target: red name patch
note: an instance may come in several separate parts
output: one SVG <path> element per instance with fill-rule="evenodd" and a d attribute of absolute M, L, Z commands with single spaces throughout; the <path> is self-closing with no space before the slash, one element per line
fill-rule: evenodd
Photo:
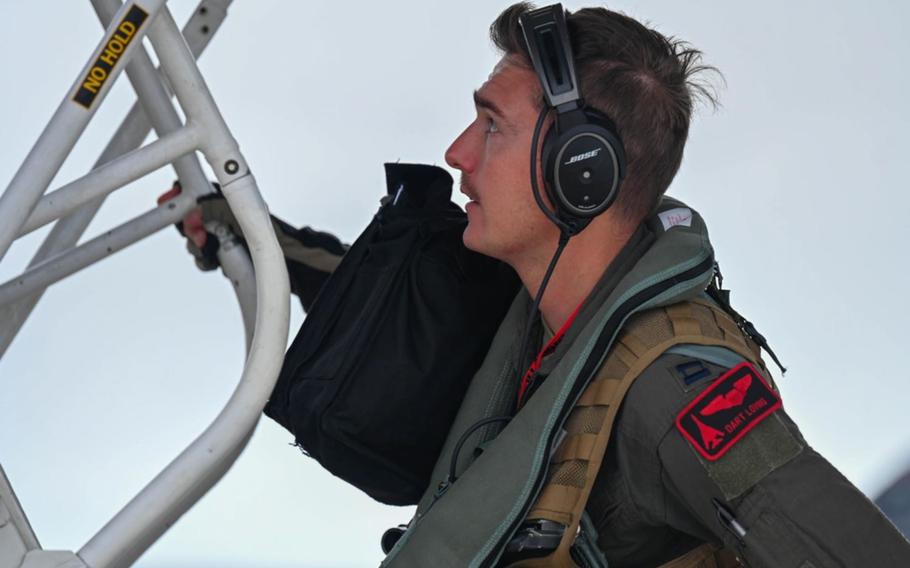
<path fill-rule="evenodd" d="M 676 427 L 703 457 L 710 461 L 717 460 L 748 432 L 781 406 L 781 400 L 750 363 L 744 362 L 729 371 L 717 380 L 686 407 L 676 418 Z"/>

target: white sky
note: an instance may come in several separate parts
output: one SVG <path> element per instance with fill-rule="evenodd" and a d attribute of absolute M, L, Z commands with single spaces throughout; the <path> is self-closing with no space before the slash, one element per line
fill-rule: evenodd
<path fill-rule="evenodd" d="M 910 436 L 905 421 L 910 393 L 904 355 L 910 309 L 906 245 L 910 234 L 908 111 L 910 42 L 905 29 L 910 10 L 905 2 L 788 2 L 738 3 L 623 0 L 609 5 L 692 42 L 727 76 L 719 112 L 703 111 L 694 124 L 683 167 L 669 192 L 699 210 L 707 220 L 735 307 L 754 321 L 791 371 L 781 382 L 785 405 L 810 442 L 863 490 L 874 496 L 910 459 Z M 198 273 L 175 231 L 169 229 L 51 288 L 0 363 L 0 458 L 45 548 L 77 549 L 214 418 L 238 380 L 243 360 L 243 332 L 232 290 L 219 273 Z M 351 242 L 369 220 L 383 191 L 383 161 L 441 162 L 446 146 L 472 118 L 471 90 L 481 84 L 497 59 L 487 40 L 487 26 L 507 4 L 487 2 L 299 3 L 238 0 L 200 64 L 216 99 L 252 167 L 271 210 L 292 223 L 330 230 Z M 266 418 L 243 456 L 225 478 L 138 562 L 147 568 L 324 566 L 375 566 L 381 557 L 378 541 L 383 529 L 408 520 L 411 511 L 382 506 L 335 479 L 287 444 L 291 436 Z M 0 183 L 7 184 L 102 35 L 88 2 L 0 2 L 3 84 L 0 90 Z M 120 81 L 51 187 L 86 173 L 134 97 L 126 81 Z M 174 176 L 163 169 L 112 196 L 87 233 L 96 234 L 148 209 Z M 43 231 L 15 244 L 0 266 L 3 282 L 22 270 L 44 236 Z M 195 2 L 172 2 L 182 24 Z M 296 302 L 292 306 L 292 338 L 303 318 Z"/>

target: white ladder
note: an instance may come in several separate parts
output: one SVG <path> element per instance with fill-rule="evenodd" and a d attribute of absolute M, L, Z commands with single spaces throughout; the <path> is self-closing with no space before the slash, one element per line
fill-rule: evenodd
<path fill-rule="evenodd" d="M 200 151 L 209 163 L 243 231 L 252 261 L 230 236 L 213 227 L 222 242 L 218 255 L 226 275 L 235 285 L 247 333 L 248 356 L 241 378 L 230 400 L 211 424 L 178 456 L 77 551 L 43 551 L 5 474 L 0 467 L 0 568 L 115 567 L 130 565 L 225 474 L 249 440 L 279 372 L 288 334 L 289 288 L 284 259 L 273 233 L 268 212 L 246 162 L 194 62 L 225 17 L 230 0 L 203 0 L 181 34 L 163 0 L 90 0 L 107 31 L 0 199 L 0 263 L 14 240 L 50 222 L 57 221 L 24 273 L 0 285 L 0 353 L 1 357 L 48 286 L 182 219 L 196 205 L 196 198 L 212 190 L 195 152 Z M 124 68 L 139 98 L 90 173 L 48 193 L 47 188 L 118 76 Z M 85 243 L 75 246 L 108 194 L 167 164 L 173 164 L 184 190 L 179 196 Z M 159 75 L 141 42 L 148 36 L 162 66 Z M 170 99 L 171 88 L 187 119 L 182 123 Z M 153 126 L 159 139 L 136 150 Z"/>

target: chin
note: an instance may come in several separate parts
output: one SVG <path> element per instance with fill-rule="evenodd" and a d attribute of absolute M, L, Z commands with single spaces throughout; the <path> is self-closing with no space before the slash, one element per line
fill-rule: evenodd
<path fill-rule="evenodd" d="M 479 237 L 477 228 L 469 222 L 463 233 L 462 238 L 465 247 L 473 251 L 483 253 L 482 241 Z"/>
<path fill-rule="evenodd" d="M 475 252 L 489 256 L 496 257 L 494 250 L 487 241 L 481 227 L 478 226 L 478 223 L 469 221 L 468 225 L 465 229 L 462 238 L 465 247 Z"/>

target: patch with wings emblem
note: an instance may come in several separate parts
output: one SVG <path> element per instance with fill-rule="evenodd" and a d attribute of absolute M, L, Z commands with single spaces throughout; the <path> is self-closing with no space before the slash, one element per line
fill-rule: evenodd
<path fill-rule="evenodd" d="M 776 410 L 782 406 L 781 399 L 750 363 L 744 362 L 725 373 L 680 412 L 676 419 L 676 426 L 681 433 L 706 460 L 715 461 L 732 448 L 743 436 Z"/>

